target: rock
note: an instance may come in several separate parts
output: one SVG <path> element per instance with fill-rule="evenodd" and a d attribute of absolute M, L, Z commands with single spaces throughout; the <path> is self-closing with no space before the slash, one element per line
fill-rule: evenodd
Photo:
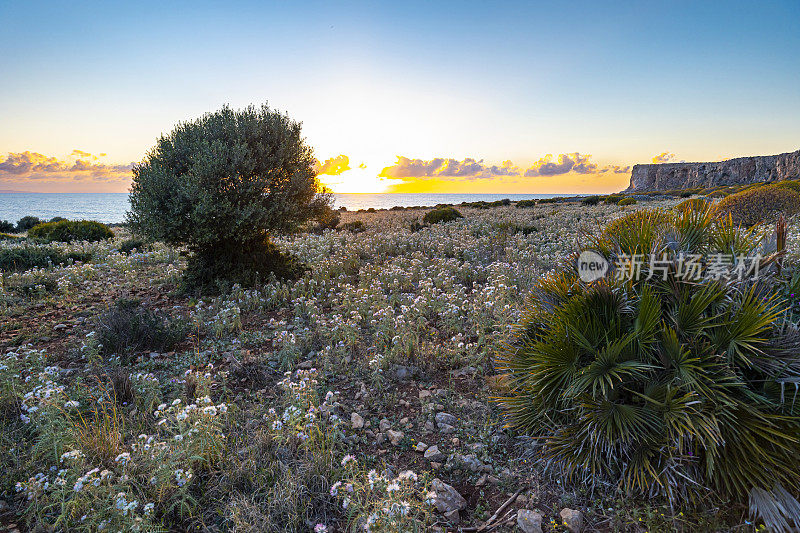
<path fill-rule="evenodd" d="M 458 524 L 460 522 L 460 518 L 459 511 L 457 510 L 453 510 L 448 512 L 444 513 L 445 518 L 447 518 L 450 522 L 454 524 Z"/>
<path fill-rule="evenodd" d="M 571 533 L 580 533 L 583 525 L 583 515 L 580 511 L 567 508 L 561 509 L 560 515 L 564 524 Z"/>
<path fill-rule="evenodd" d="M 354 412 L 351 415 L 351 424 L 353 429 L 360 429 L 364 427 L 364 419 L 358 413 Z"/>
<path fill-rule="evenodd" d="M 387 435 L 390 441 L 394 446 L 398 446 L 404 437 L 404 433 L 402 431 L 388 430 Z"/>
<path fill-rule="evenodd" d="M 436 477 L 431 483 L 431 490 L 433 493 L 433 504 L 440 513 L 445 514 L 454 511 L 458 511 L 466 508 L 467 502 L 455 488 L 445 483 Z"/>
<path fill-rule="evenodd" d="M 53 329 L 56 331 L 62 331 L 68 328 L 67 327 L 65 324 L 56 324 Z"/>
<path fill-rule="evenodd" d="M 542 524 L 542 515 L 537 512 L 525 509 L 520 509 L 517 514 L 517 524 L 519 529 L 525 533 L 542 533 L 541 522 Z"/>
<path fill-rule="evenodd" d="M 438 425 L 440 433 L 445 434 L 451 434 L 455 432 L 455 428 L 454 426 L 442 423 Z"/>
<path fill-rule="evenodd" d="M 440 452 L 438 446 L 434 445 L 427 448 L 424 453 L 424 458 L 430 461 L 435 462 L 441 462 L 445 460 L 446 456 Z"/>
<path fill-rule="evenodd" d="M 385 443 L 387 438 L 385 433 L 378 433 L 376 437 L 376 444 L 379 446 Z"/>
<path fill-rule="evenodd" d="M 435 427 L 433 423 L 434 422 L 428 421 L 427 420 L 424 426 L 425 431 L 430 432 L 434 431 Z"/>
<path fill-rule="evenodd" d="M 484 465 L 475 455 L 471 454 L 467 455 L 455 454 L 448 460 L 448 466 L 453 467 L 461 466 L 473 472 L 478 472 L 483 470 Z"/>
<path fill-rule="evenodd" d="M 648 164 L 634 165 L 631 174 L 630 185 L 625 192 L 667 190 L 700 187 L 708 188 L 720 185 L 739 185 L 760 182 L 772 182 L 793 178 L 800 175 L 800 150 L 793 152 L 776 155 L 744 157 L 718 162 Z"/>
<path fill-rule="evenodd" d="M 309 369 L 313 368 L 313 364 L 314 364 L 312 360 L 307 360 L 298 364 L 298 368 L 303 369 Z"/>
<path fill-rule="evenodd" d="M 428 445 L 421 441 L 417 443 L 415 447 L 415 451 L 420 452 L 420 453 L 425 452 L 428 447 Z"/>
<path fill-rule="evenodd" d="M 485 485 L 487 483 L 488 479 L 488 474 L 483 474 L 476 483 L 476 486 L 480 487 Z"/>
<path fill-rule="evenodd" d="M 431 392 L 428 390 L 423 390 L 420 390 L 418 394 L 420 400 L 422 400 L 430 397 L 431 396 Z"/>
<path fill-rule="evenodd" d="M 393 368 L 393 374 L 396 379 L 403 381 L 413 378 L 414 376 L 418 374 L 419 370 L 417 367 L 400 365 L 395 365 Z"/>
<path fill-rule="evenodd" d="M 435 415 L 435 419 L 438 426 L 442 424 L 453 426 L 457 423 L 457 419 L 455 416 L 445 412 L 440 412 Z"/>
<path fill-rule="evenodd" d="M 4 513 L 4 512 L 8 511 L 9 507 L 8 503 L 4 500 L 0 500 L 0 513 Z"/>
<path fill-rule="evenodd" d="M 379 426 L 379 430 L 383 432 L 387 431 L 391 428 L 391 424 L 389 420 L 385 418 L 380 421 Z"/>
<path fill-rule="evenodd" d="M 469 366 L 452 371 L 451 373 L 454 378 L 457 378 L 475 374 L 476 368 Z"/>

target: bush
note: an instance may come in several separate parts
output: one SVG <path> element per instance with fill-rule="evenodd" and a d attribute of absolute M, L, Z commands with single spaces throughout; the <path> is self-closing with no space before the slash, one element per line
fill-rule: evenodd
<path fill-rule="evenodd" d="M 152 240 L 161 240 L 173 245 L 186 245 L 190 252 L 185 279 L 187 286 L 205 290 L 234 283 L 250 286 L 263 282 L 272 273 L 278 276 L 293 276 L 304 270 L 288 254 L 278 253 L 270 238 L 270 233 L 296 230 L 301 224 L 315 218 L 330 204 L 331 196 L 321 188 L 314 169 L 316 164 L 312 151 L 302 137 L 300 124 L 266 106 L 235 111 L 227 107 L 193 121 L 180 124 L 168 135 L 161 137 L 142 163 L 134 166 L 128 220 L 133 231 Z"/>
<path fill-rule="evenodd" d="M 684 190 L 686 191 L 682 191 L 679 196 L 682 198 L 687 198 L 691 197 L 694 193 L 695 192 L 688 190 Z"/>
<path fill-rule="evenodd" d="M 360 233 L 366 231 L 366 228 L 364 224 L 361 220 L 356 220 L 343 224 L 342 228 L 347 231 L 354 233 Z"/>
<path fill-rule="evenodd" d="M 730 214 L 736 224 L 740 225 L 751 226 L 761 223 L 773 222 L 781 214 L 789 216 L 800 211 L 800 193 L 787 188 L 768 185 L 754 188 L 730 195 L 719 202 L 716 206 L 716 212 L 723 217 Z"/>
<path fill-rule="evenodd" d="M 15 225 L 12 223 L 6 220 L 0 220 L 0 233 L 13 233 L 15 230 Z"/>
<path fill-rule="evenodd" d="M 33 227 L 28 232 L 28 237 L 39 239 L 46 242 L 62 242 L 85 241 L 94 242 L 109 239 L 114 237 L 114 233 L 104 224 L 94 221 L 82 220 L 78 221 L 62 220 L 60 221 L 43 223 Z"/>
<path fill-rule="evenodd" d="M 322 212 L 316 217 L 316 220 L 319 224 L 322 229 L 335 229 L 340 222 L 340 214 L 328 207 L 326 207 L 320 211 Z"/>
<path fill-rule="evenodd" d="M 774 183 L 774 187 L 790 189 L 795 191 L 800 192 L 800 180 L 785 180 Z"/>
<path fill-rule="evenodd" d="M 55 248 L 43 246 L 21 246 L 23 247 L 5 248 L 0 249 L 0 270 L 7 271 L 22 271 L 29 270 L 33 268 L 46 268 L 55 265 L 65 264 L 71 261 L 80 261 L 85 262 L 91 259 L 91 253 L 63 253 Z"/>
<path fill-rule="evenodd" d="M 140 251 L 144 251 L 148 246 L 144 240 L 135 238 L 131 238 L 121 242 L 117 249 L 120 252 L 129 255 L 135 250 Z"/>
<path fill-rule="evenodd" d="M 624 197 L 621 195 L 609 195 L 604 198 L 604 203 L 609 204 L 616 204 Z"/>
<path fill-rule="evenodd" d="M 453 221 L 464 217 L 463 215 L 453 207 L 444 207 L 430 211 L 423 216 L 423 223 L 428 224 L 444 223 Z"/>
<path fill-rule="evenodd" d="M 17 223 L 16 231 L 19 233 L 27 231 L 42 222 L 38 217 L 32 216 L 26 216 L 21 218 Z"/>
<path fill-rule="evenodd" d="M 105 356 L 116 355 L 120 356 L 122 364 L 127 365 L 130 361 L 131 356 L 137 352 L 152 351 L 162 352 L 171 350 L 176 344 L 185 338 L 187 331 L 187 326 L 183 322 L 171 321 L 160 315 L 143 307 L 139 300 L 127 299 L 121 299 L 111 308 L 99 317 L 97 329 L 97 340 L 101 347 L 100 353 Z"/>
<path fill-rule="evenodd" d="M 720 498 L 747 499 L 771 528 L 788 522 L 787 514 L 800 507 L 794 498 L 800 483 L 800 402 L 793 401 L 782 383 L 794 383 L 800 371 L 800 332 L 783 314 L 784 305 L 769 277 L 722 280 L 708 279 L 708 264 L 702 266 L 703 280 L 682 279 L 677 273 L 683 254 L 745 253 L 751 257 L 760 247 L 752 232 L 737 229 L 728 219 L 715 219 L 711 212 L 640 210 L 612 223 L 589 244 L 611 263 L 625 253 L 667 253 L 664 270 L 649 272 L 646 261 L 638 278 L 611 275 L 587 284 L 578 277 L 575 262 L 538 280 L 514 341 L 497 361 L 510 390 L 500 401 L 509 424 L 534 436 L 547 462 L 572 482 L 612 483 L 627 495 L 666 496 L 673 503 L 692 501 L 712 488 Z"/>
<path fill-rule="evenodd" d="M 527 200 L 521 200 L 516 202 L 515 207 L 520 208 L 524 208 L 533 207 L 537 204 L 535 199 L 529 199 Z"/>
<path fill-rule="evenodd" d="M 58 216 L 55 217 L 51 218 L 49 222 L 60 222 L 68 219 Z"/>
<path fill-rule="evenodd" d="M 600 201 L 600 197 L 598 196 L 591 196 L 584 198 L 581 200 L 581 204 L 584 205 L 589 206 L 593 206 L 598 205 Z"/>
<path fill-rule="evenodd" d="M 709 201 L 703 198 L 692 199 L 686 200 L 676 205 L 674 209 L 678 212 L 682 213 L 689 211 L 699 211 L 704 212 L 710 209 L 711 205 Z"/>
<path fill-rule="evenodd" d="M 637 202 L 634 198 L 628 197 L 620 199 L 617 203 L 617 205 L 620 206 L 635 205 Z"/>

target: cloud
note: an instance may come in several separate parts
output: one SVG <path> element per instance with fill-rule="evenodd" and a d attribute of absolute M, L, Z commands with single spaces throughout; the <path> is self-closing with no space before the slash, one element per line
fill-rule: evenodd
<path fill-rule="evenodd" d="M 323 163 L 318 163 L 317 174 L 335 175 L 339 175 L 346 171 L 351 170 L 349 163 L 349 156 L 342 154 L 341 155 L 328 159 Z"/>
<path fill-rule="evenodd" d="M 385 168 L 380 172 L 379 177 L 394 179 L 414 178 L 419 179 L 438 179 L 451 181 L 464 180 L 484 179 L 502 176 L 514 176 L 519 175 L 520 171 L 511 161 L 506 161 L 499 165 L 486 165 L 482 159 L 466 158 L 460 161 L 453 158 L 434 158 L 430 160 L 413 159 L 402 156 L 397 156 L 397 162 L 393 165 Z"/>
<path fill-rule="evenodd" d="M 677 156 L 673 153 L 666 151 L 660 154 L 653 157 L 651 163 L 656 164 L 666 163 L 672 161 Z"/>
<path fill-rule="evenodd" d="M 61 159 L 36 152 L 27 151 L 19 153 L 8 153 L 4 160 L 0 161 L 0 182 L 11 182 L 24 183 L 32 180 L 54 182 L 81 181 L 112 182 L 123 182 L 130 179 L 132 164 L 124 165 L 110 165 L 96 162 L 99 157 L 79 150 L 74 150 L 68 159 Z"/>
<path fill-rule="evenodd" d="M 599 174 L 608 172 L 621 173 L 629 172 L 629 166 L 623 167 L 619 165 L 612 165 L 601 167 L 596 163 L 591 160 L 591 155 L 583 155 L 578 152 L 560 154 L 555 159 L 552 154 L 548 154 L 534 163 L 532 166 L 525 170 L 524 176 L 528 177 L 545 176 L 546 177 L 565 174 L 572 172 L 583 174 Z"/>

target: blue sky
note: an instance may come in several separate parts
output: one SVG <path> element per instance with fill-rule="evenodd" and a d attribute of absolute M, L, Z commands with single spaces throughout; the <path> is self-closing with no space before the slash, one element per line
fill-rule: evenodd
<path fill-rule="evenodd" d="M 554 192 L 619 190 L 627 184 L 628 173 L 614 171 L 667 152 L 676 160 L 707 160 L 800 149 L 800 1 L 783 2 L 598 2 L 472 3 L 140 2 L 124 5 L 108 2 L 0 2 L 0 50 L 4 59 L 0 90 L 0 160 L 0 188 L 31 190 L 126 190 L 126 164 L 141 159 L 159 135 L 177 123 L 227 104 L 237 107 L 266 101 L 301 121 L 320 162 L 345 155 L 351 169 L 326 178 L 338 191 L 437 190 L 472 192 Z M 506 161 L 519 170 L 516 176 L 487 170 Z M 538 172 L 541 167 L 566 170 L 555 174 Z M 415 176 L 410 169 L 424 169 L 429 175 Z"/>

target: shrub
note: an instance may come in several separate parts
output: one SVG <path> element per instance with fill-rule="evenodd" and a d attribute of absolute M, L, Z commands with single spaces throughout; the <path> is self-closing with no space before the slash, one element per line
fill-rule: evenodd
<path fill-rule="evenodd" d="M 95 221 L 80 220 L 80 221 L 61 220 L 61 221 L 43 223 L 33 227 L 28 232 L 28 237 L 39 239 L 46 242 L 62 242 L 85 241 L 94 242 L 113 238 L 114 234 L 106 225 Z"/>
<path fill-rule="evenodd" d="M 15 225 L 12 223 L 6 220 L 0 220 L 0 233 L 13 233 L 15 230 Z"/>
<path fill-rule="evenodd" d="M 453 221 L 464 217 L 463 215 L 453 207 L 443 207 L 441 208 L 435 209 L 425 214 L 423 218 L 423 223 L 428 224 L 444 223 Z"/>
<path fill-rule="evenodd" d="M 0 270 L 7 271 L 22 271 L 29 270 L 33 268 L 46 268 L 55 265 L 63 264 L 73 261 L 80 261 L 84 262 L 91 259 L 91 254 L 74 252 L 68 253 L 63 253 L 55 248 L 43 246 L 21 246 L 23 247 L 6 248 L 0 249 Z"/>
<path fill-rule="evenodd" d="M 604 198 L 604 203 L 609 204 L 616 204 L 624 197 L 621 195 L 609 195 Z"/>
<path fill-rule="evenodd" d="M 55 217 L 51 218 L 49 222 L 60 222 L 68 219 L 58 216 Z"/>
<path fill-rule="evenodd" d="M 774 187 L 790 189 L 795 191 L 800 192 L 800 180 L 785 180 L 774 183 Z"/>
<path fill-rule="evenodd" d="M 590 196 L 582 199 L 581 202 L 582 205 L 591 206 L 598 205 L 600 201 L 600 197 L 595 195 L 596 196 Z"/>
<path fill-rule="evenodd" d="M 521 200 L 516 202 L 515 207 L 520 208 L 524 208 L 533 207 L 537 204 L 535 199 L 529 199 L 527 200 Z"/>
<path fill-rule="evenodd" d="M 321 210 L 316 219 L 322 229 L 335 229 L 339 224 L 341 218 L 339 214 L 331 208 L 326 207 Z"/>
<path fill-rule="evenodd" d="M 628 197 L 620 199 L 617 203 L 617 205 L 620 206 L 635 205 L 637 202 L 634 198 Z"/>
<path fill-rule="evenodd" d="M 187 329 L 183 322 L 171 321 L 160 315 L 143 307 L 138 299 L 121 299 L 111 308 L 100 316 L 97 327 L 97 340 L 101 347 L 100 352 L 104 356 L 115 355 L 120 356 L 122 364 L 128 364 L 132 355 L 137 352 L 148 351 L 168 351 L 186 337 Z"/>
<path fill-rule="evenodd" d="M 204 290 L 214 290 L 221 285 L 236 283 L 249 287 L 264 281 L 272 273 L 278 276 L 294 276 L 303 271 L 288 254 L 278 253 L 270 238 L 270 233 L 293 230 L 320 214 L 330 203 L 332 197 L 321 187 L 314 171 L 316 163 L 312 151 L 302 137 L 300 124 L 264 105 L 235 111 L 227 107 L 193 121 L 180 124 L 168 135 L 161 137 L 142 163 L 134 166 L 128 220 L 134 232 L 154 240 L 162 240 L 173 245 L 186 245 L 190 252 L 185 279 L 188 286 Z"/>
<path fill-rule="evenodd" d="M 692 199 L 686 200 L 676 205 L 674 209 L 677 211 L 682 213 L 688 211 L 700 211 L 704 212 L 710 209 L 711 205 L 709 201 L 703 198 Z"/>
<path fill-rule="evenodd" d="M 797 213 L 800 209 L 800 193 L 786 188 L 768 185 L 747 190 L 730 195 L 719 202 L 716 206 L 717 213 L 721 216 L 726 216 L 730 214 L 735 224 L 750 226 L 765 222 L 771 222 L 777 219 L 780 214 L 787 216 Z"/>
<path fill-rule="evenodd" d="M 686 191 L 682 191 L 679 196 L 682 198 L 687 198 L 691 197 L 694 193 L 695 192 L 688 190 L 684 190 Z"/>
<path fill-rule="evenodd" d="M 118 248 L 119 252 L 129 255 L 135 250 L 141 251 L 145 250 L 148 246 L 144 240 L 135 238 L 131 238 L 121 242 Z"/>
<path fill-rule="evenodd" d="M 348 222 L 342 225 L 342 228 L 347 231 L 354 233 L 360 233 L 366 231 L 366 228 L 362 220 L 355 220 L 354 221 Z"/>
<path fill-rule="evenodd" d="M 16 232 L 23 232 L 27 231 L 42 222 L 38 217 L 32 216 L 25 216 L 20 219 L 17 223 Z"/>
<path fill-rule="evenodd" d="M 711 489 L 719 496 L 749 501 L 770 528 L 788 524 L 788 515 L 800 506 L 783 487 L 795 492 L 800 483 L 800 404 L 784 394 L 786 382 L 794 383 L 800 371 L 800 331 L 785 319 L 782 303 L 769 277 L 722 280 L 708 279 L 709 265 L 702 265 L 702 281 L 682 279 L 677 273 L 683 253 L 708 256 L 737 250 L 752 255 L 759 244 L 753 233 L 740 230 L 728 219 L 715 219 L 712 213 L 692 211 L 682 213 L 641 210 L 615 221 L 589 243 L 610 262 L 624 254 L 648 252 L 666 253 L 664 270 L 649 272 L 646 262 L 639 277 L 612 275 L 587 284 L 580 279 L 573 263 L 538 280 L 514 341 L 498 360 L 510 391 L 500 400 L 509 424 L 536 437 L 546 461 L 571 481 L 616 484 L 626 495 L 665 495 L 672 503 L 687 502 Z"/>

